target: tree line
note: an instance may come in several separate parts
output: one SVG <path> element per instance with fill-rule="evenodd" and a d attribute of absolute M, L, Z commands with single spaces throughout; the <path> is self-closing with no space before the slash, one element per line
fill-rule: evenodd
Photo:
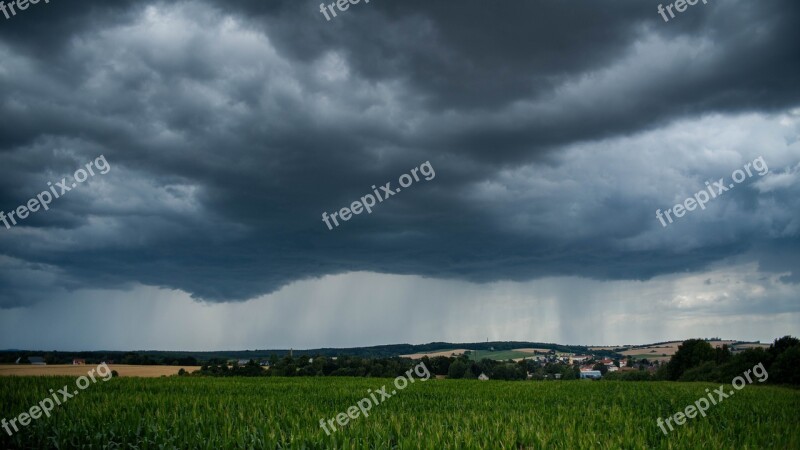
<path fill-rule="evenodd" d="M 682 381 L 702 381 L 727 383 L 761 362 L 769 375 L 767 383 L 800 385 L 800 340 L 791 336 L 786 336 L 775 340 L 768 349 L 760 348 L 751 348 L 733 354 L 727 345 L 715 348 L 706 341 L 699 339 L 690 339 L 681 344 L 668 363 L 662 366 L 652 375 L 646 372 L 618 372 L 606 374 L 605 379 L 638 381 L 659 380 Z"/>
<path fill-rule="evenodd" d="M 439 356 L 431 358 L 425 357 L 416 361 L 406 358 L 395 357 L 389 358 L 364 358 L 356 356 L 333 357 L 319 356 L 313 357 L 301 356 L 293 357 L 288 355 L 281 358 L 274 355 L 270 358 L 269 369 L 265 370 L 257 361 L 253 360 L 241 365 L 236 362 L 232 364 L 222 361 L 204 365 L 191 376 L 261 376 L 265 377 L 272 376 L 290 377 L 299 376 L 332 376 L 389 378 L 403 375 L 407 370 L 420 362 L 424 363 L 432 375 L 443 376 L 453 379 L 477 379 L 482 373 L 494 380 L 527 380 L 529 372 L 534 380 L 553 379 L 557 373 L 561 379 L 567 380 L 580 378 L 578 367 L 554 363 L 541 363 L 531 360 L 515 362 L 486 359 L 474 362 L 466 356 L 451 357 Z"/>

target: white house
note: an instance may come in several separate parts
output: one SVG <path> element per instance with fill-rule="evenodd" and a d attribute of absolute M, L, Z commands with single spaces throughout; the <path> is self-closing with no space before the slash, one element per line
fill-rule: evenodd
<path fill-rule="evenodd" d="M 602 373 L 598 370 L 581 370 L 580 377 L 582 379 L 598 379 L 602 378 Z"/>
<path fill-rule="evenodd" d="M 479 380 L 484 381 L 485 381 L 489 380 L 489 378 L 485 373 L 481 373 L 478 378 Z"/>

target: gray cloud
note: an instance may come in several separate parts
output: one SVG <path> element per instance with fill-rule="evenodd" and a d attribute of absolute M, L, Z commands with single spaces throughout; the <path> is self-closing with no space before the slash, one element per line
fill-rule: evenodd
<path fill-rule="evenodd" d="M 797 248 L 797 182 L 767 191 L 748 183 L 707 210 L 663 231 L 652 215 L 700 188 L 704 180 L 724 175 L 762 153 L 777 175 L 789 174 L 798 160 L 797 144 L 800 64 L 799 5 L 788 0 L 755 4 L 741 1 L 697 7 L 667 25 L 655 14 L 655 4 L 638 2 L 516 3 L 371 2 L 326 23 L 313 2 L 93 2 L 41 5 L 3 24 L 0 35 L 0 209 L 8 211 L 102 153 L 115 168 L 11 230 L 0 230 L 3 286 L 0 307 L 24 305 L 80 288 L 124 288 L 136 283 L 184 290 L 197 298 L 215 301 L 246 300 L 299 280 L 355 270 L 485 282 L 559 276 L 636 280 L 700 269 L 725 258 L 743 257 L 796 283 L 799 270 L 792 252 L 767 250 Z M 414 186 L 332 232 L 325 229 L 319 214 L 338 209 L 429 159 L 437 171 L 437 179 Z"/>

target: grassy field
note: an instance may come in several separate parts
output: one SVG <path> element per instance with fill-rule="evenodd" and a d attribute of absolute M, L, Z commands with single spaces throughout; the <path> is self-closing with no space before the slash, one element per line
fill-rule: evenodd
<path fill-rule="evenodd" d="M 524 352 L 516 350 L 512 350 L 490 351 L 482 350 L 477 352 L 473 350 L 469 355 L 470 359 L 474 360 L 489 359 L 503 361 L 511 359 L 526 358 L 532 358 L 537 355 L 530 352 Z"/>
<path fill-rule="evenodd" d="M 446 349 L 442 350 L 436 350 L 428 352 L 400 355 L 401 357 L 413 359 L 420 359 L 426 356 L 429 358 L 432 358 L 440 356 L 450 357 L 451 356 L 458 356 L 464 353 L 466 349 Z"/>
<path fill-rule="evenodd" d="M 51 418 L 42 417 L 11 437 L 0 431 L 0 448 L 155 448 L 206 449 L 232 448 L 447 449 L 642 449 L 647 448 L 680 449 L 709 448 L 800 449 L 800 391 L 766 386 L 749 386 L 709 410 L 709 417 L 692 419 L 666 437 L 654 421 L 684 409 L 716 385 L 702 383 L 566 382 L 484 382 L 469 380 L 439 380 L 419 381 L 373 408 L 369 417 L 360 417 L 329 437 L 319 428 L 319 419 L 333 417 L 367 395 L 367 390 L 391 385 L 391 379 L 309 378 L 168 378 L 117 378 L 95 384 L 55 409 Z M 20 414 L 65 384 L 74 385 L 74 377 L 9 377 L 0 379 L 0 417 L 11 418 Z"/>

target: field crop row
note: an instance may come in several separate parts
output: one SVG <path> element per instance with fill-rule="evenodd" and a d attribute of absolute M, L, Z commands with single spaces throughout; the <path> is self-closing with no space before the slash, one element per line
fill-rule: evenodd
<path fill-rule="evenodd" d="M 260 378 L 256 379 L 171 377 L 158 379 L 117 378 L 91 387 L 55 410 L 52 417 L 39 419 L 12 437 L 0 430 L 0 448 L 35 448 L 218 449 L 222 448 L 371 449 L 565 449 L 588 448 L 599 449 L 800 448 L 800 391 L 776 387 L 751 385 L 709 410 L 708 418 L 695 418 L 665 437 L 656 425 L 655 418 L 670 416 L 705 395 L 705 389 L 717 387 L 708 383 L 630 382 L 483 382 L 472 380 L 433 380 L 415 383 L 371 410 L 368 418 L 361 417 L 328 437 L 319 427 L 319 419 L 334 417 L 367 395 L 368 390 L 392 383 L 387 379 L 315 378 Z M 47 391 L 75 382 L 69 377 L 12 377 L 0 379 L 0 417 L 12 418 L 51 394 Z"/>

